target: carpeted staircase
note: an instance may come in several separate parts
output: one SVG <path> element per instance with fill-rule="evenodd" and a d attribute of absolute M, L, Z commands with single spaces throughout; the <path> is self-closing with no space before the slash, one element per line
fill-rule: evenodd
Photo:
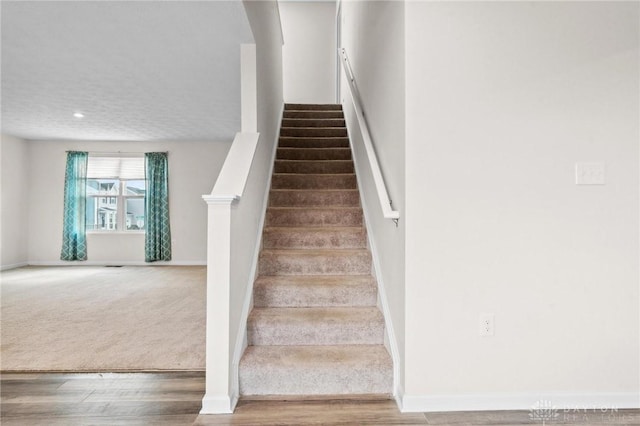
<path fill-rule="evenodd" d="M 384 319 L 377 306 L 377 285 L 371 274 L 371 254 L 367 247 L 365 230 L 354 168 L 341 105 L 312 105 L 286 104 L 273 175 L 259 264 L 258 277 L 254 286 L 254 307 L 248 318 L 248 345 L 239 365 L 240 394 L 244 396 L 271 395 L 294 396 L 339 395 L 389 395 L 392 391 L 393 371 L 391 358 L 384 346 Z"/>

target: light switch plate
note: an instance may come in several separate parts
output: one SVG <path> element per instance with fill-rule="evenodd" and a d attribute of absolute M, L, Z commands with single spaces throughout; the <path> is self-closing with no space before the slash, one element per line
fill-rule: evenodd
<path fill-rule="evenodd" d="M 576 185 L 605 185 L 605 168 L 604 163 L 598 163 L 594 162 L 592 163 L 576 163 L 575 167 L 576 173 Z"/>

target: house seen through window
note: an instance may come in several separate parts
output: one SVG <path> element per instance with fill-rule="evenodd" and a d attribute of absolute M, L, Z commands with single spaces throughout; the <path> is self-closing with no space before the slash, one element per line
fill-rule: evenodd
<path fill-rule="evenodd" d="M 146 184 L 144 173 L 144 157 L 115 157 L 92 155 L 90 152 L 88 161 L 87 178 L 86 231 L 143 231 L 145 227 L 145 206 Z"/>

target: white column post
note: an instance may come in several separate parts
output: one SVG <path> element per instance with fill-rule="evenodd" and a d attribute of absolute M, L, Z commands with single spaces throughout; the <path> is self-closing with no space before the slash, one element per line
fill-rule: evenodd
<path fill-rule="evenodd" d="M 230 294 L 230 272 L 231 228 L 231 206 L 236 197 L 223 197 L 206 195 L 202 197 L 208 203 L 207 268 L 207 279 L 206 338 L 206 391 L 203 401 L 201 414 L 211 414 L 232 413 L 236 402 L 231 394 L 229 347 L 231 343 L 229 334 Z"/>

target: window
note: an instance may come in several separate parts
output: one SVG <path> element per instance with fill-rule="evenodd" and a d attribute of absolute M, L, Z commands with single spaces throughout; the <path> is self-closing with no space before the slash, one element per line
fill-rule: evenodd
<path fill-rule="evenodd" d="M 87 192 L 86 225 L 87 231 L 143 231 L 145 227 L 145 204 L 146 184 L 144 174 L 144 157 L 119 157 L 94 155 L 90 153 L 88 162 L 87 175 Z"/>

